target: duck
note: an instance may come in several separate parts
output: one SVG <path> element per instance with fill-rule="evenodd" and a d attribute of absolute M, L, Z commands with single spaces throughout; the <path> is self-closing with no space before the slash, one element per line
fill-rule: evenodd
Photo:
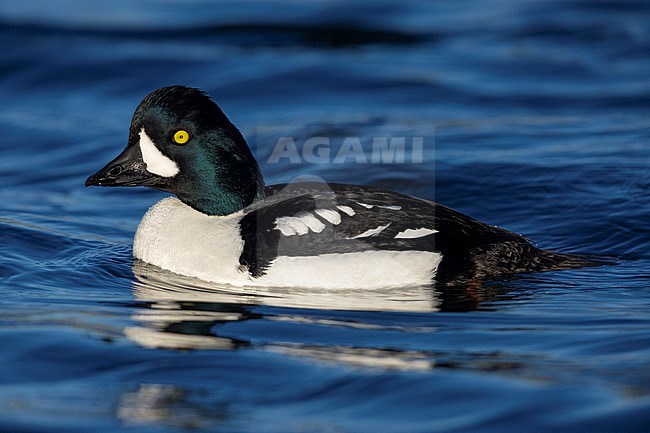
<path fill-rule="evenodd" d="M 236 286 L 294 287 L 320 289 L 374 289 L 429 285 L 440 287 L 468 284 L 525 273 L 578 268 L 592 264 L 586 256 L 554 252 L 538 248 L 523 236 L 479 221 L 436 202 L 376 187 L 309 180 L 267 186 L 259 166 L 242 134 L 212 99 L 203 90 L 174 84 L 149 93 L 136 108 L 131 121 L 127 146 L 118 156 L 86 179 L 85 186 L 120 187 L 144 186 L 172 194 L 153 205 L 143 217 L 135 233 L 133 244 L 133 258 L 174 273 L 215 283 Z"/>

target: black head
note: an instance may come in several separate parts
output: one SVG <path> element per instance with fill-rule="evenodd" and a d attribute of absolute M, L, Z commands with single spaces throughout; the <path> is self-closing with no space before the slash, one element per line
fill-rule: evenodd
<path fill-rule="evenodd" d="M 181 201 L 202 212 L 212 215 L 225 215 L 238 211 L 263 197 L 264 183 L 259 167 L 241 134 L 220 109 L 205 93 L 197 89 L 181 86 L 171 86 L 159 89 L 146 96 L 135 111 L 130 128 L 128 145 L 120 155 L 99 171 L 87 179 L 86 185 L 113 186 L 147 186 L 176 194 Z"/>

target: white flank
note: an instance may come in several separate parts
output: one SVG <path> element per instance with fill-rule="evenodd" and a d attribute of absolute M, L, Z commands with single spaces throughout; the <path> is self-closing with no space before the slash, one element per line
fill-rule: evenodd
<path fill-rule="evenodd" d="M 407 229 L 399 233 L 393 238 L 397 239 L 410 238 L 418 238 L 426 236 L 438 232 L 437 230 L 425 228 L 421 228 L 417 229 Z"/>
<path fill-rule="evenodd" d="M 355 202 L 358 204 L 361 206 L 362 206 L 369 209 L 373 208 L 374 206 L 372 205 L 359 202 Z"/>
<path fill-rule="evenodd" d="M 266 274 L 253 282 L 255 286 L 316 288 L 323 289 L 361 289 L 368 290 L 401 287 L 408 287 L 431 284 L 443 255 L 438 253 L 419 251 L 387 251 L 373 250 L 369 251 L 304 257 L 280 256 L 273 261 Z"/>
<path fill-rule="evenodd" d="M 178 174 L 180 170 L 177 164 L 172 160 L 166 156 L 158 149 L 154 143 L 142 128 L 139 134 L 140 137 L 139 144 L 143 160 L 146 166 L 146 170 L 151 173 L 163 177 L 172 177 Z"/>
<path fill-rule="evenodd" d="M 221 217 L 207 215 L 194 210 L 176 198 L 168 197 L 155 204 L 143 218 L 136 232 L 133 248 L 133 257 L 175 273 L 213 282 L 236 286 L 271 287 L 293 287 L 335 289 L 358 289 L 369 290 L 382 288 L 409 287 L 431 283 L 442 257 L 439 253 L 420 251 L 369 251 L 301 257 L 280 256 L 273 261 L 266 274 L 254 280 L 240 265 L 239 260 L 244 244 L 240 234 L 240 222 L 243 212 Z"/>
<path fill-rule="evenodd" d="M 401 206 L 397 205 L 392 205 L 388 206 L 378 206 L 378 207 L 386 209 L 398 211 L 401 210 Z"/>
<path fill-rule="evenodd" d="M 337 208 L 348 215 L 348 216 L 352 216 L 356 213 L 351 207 L 343 205 L 337 205 Z"/>
<path fill-rule="evenodd" d="M 334 225 L 338 225 L 341 221 L 341 217 L 339 213 L 335 211 L 327 209 L 316 209 L 315 212 L 316 214 L 324 219 L 330 223 Z"/>
<path fill-rule="evenodd" d="M 368 230 L 360 234 L 353 237 L 352 239 L 354 239 L 368 237 L 374 236 L 380 233 L 389 226 L 390 226 L 391 222 L 386 225 L 377 227 L 378 228 Z"/>

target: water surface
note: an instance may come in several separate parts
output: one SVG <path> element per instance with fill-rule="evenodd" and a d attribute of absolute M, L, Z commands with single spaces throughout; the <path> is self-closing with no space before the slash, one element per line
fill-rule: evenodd
<path fill-rule="evenodd" d="M 0 173 L 0 430 L 10 432 L 136 431 L 141 432 L 209 431 L 256 432 L 650 431 L 650 231 L 647 224 L 650 211 L 650 10 L 644 2 L 499 1 L 303 2 L 116 1 L 93 4 L 62 0 L 28 1 L 0 3 L 1 156 Z M 370 184 L 436 200 L 479 219 L 521 233 L 544 248 L 616 257 L 617 265 L 531 275 L 455 290 L 416 287 L 402 290 L 334 292 L 220 287 L 167 273 L 131 259 L 132 235 L 146 209 L 165 195 L 151 190 L 83 188 L 84 180 L 125 146 L 131 114 L 142 97 L 157 87 L 177 83 L 200 87 L 209 92 L 248 138 L 270 184 L 310 175 L 337 182 Z M 429 138 L 419 164 L 264 164 L 277 136 L 305 137 L 317 130 L 326 135 L 358 135 L 366 144 L 373 137 L 396 132 Z"/>

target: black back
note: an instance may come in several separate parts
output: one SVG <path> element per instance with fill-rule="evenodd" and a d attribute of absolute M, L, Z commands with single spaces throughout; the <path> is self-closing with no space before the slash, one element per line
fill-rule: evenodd
<path fill-rule="evenodd" d="M 464 280 L 495 272 L 494 266 L 498 266 L 510 272 L 521 272 L 519 264 L 522 256 L 538 250 L 533 247 L 522 236 L 480 222 L 440 204 L 390 191 L 362 186 L 313 182 L 281 184 L 266 187 L 267 198 L 248 210 L 241 222 L 241 230 L 244 241 L 244 248 L 239 262 L 247 267 L 253 276 L 261 276 L 277 255 L 292 256 L 310 256 L 332 253 L 343 253 L 373 250 L 439 252 L 444 256 L 436 277 L 436 281 Z M 276 227 L 276 221 L 278 217 L 299 215 L 309 211 L 324 224 L 325 228 L 319 234 L 312 231 L 302 235 L 285 236 Z M 437 233 L 415 238 L 394 238 L 397 234 L 407 229 L 434 228 Z M 341 224 L 333 224 L 313 213 L 317 209 L 327 209 L 337 211 L 341 217 Z M 377 235 L 353 239 L 357 235 L 386 224 L 391 224 Z M 336 206 L 347 206 L 355 212 L 352 216 L 342 211 Z M 494 260 L 502 255 L 504 260 Z"/>

